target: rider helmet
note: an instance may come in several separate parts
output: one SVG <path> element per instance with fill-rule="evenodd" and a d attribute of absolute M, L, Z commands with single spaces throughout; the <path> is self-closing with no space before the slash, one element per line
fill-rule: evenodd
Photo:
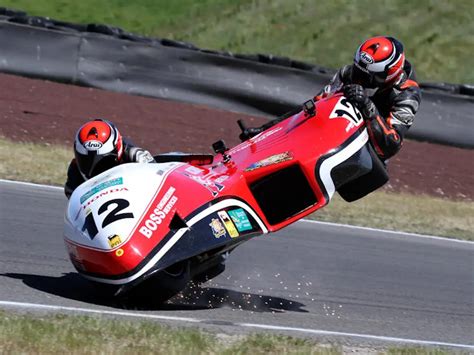
<path fill-rule="evenodd" d="M 392 37 L 380 36 L 368 39 L 360 45 L 355 54 L 352 75 L 352 81 L 365 87 L 369 87 L 373 88 L 391 85 L 398 82 L 403 72 L 405 57 L 402 43 Z"/>
<path fill-rule="evenodd" d="M 75 139 L 74 148 L 76 161 L 80 172 L 84 179 L 88 179 L 101 173 L 117 165 L 121 162 L 123 151 L 122 137 L 115 125 L 109 121 L 101 119 L 96 119 L 84 124 L 77 132 Z"/>

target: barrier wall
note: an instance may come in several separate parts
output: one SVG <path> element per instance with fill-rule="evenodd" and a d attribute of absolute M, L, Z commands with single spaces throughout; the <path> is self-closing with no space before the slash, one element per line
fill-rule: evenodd
<path fill-rule="evenodd" d="M 115 91 L 207 105 L 229 110 L 272 117 L 283 114 L 314 95 L 331 77 L 333 70 L 285 58 L 266 55 L 234 55 L 230 53 L 202 50 L 188 43 L 142 37 L 127 33 L 117 28 L 101 25 L 78 25 L 42 18 L 27 16 L 23 13 L 0 8 L 0 71 L 14 74 L 63 82 Z M 474 87 L 469 85 L 456 85 L 440 83 L 423 84 L 423 102 L 414 124 L 407 136 L 416 139 L 470 148 L 474 148 Z"/>

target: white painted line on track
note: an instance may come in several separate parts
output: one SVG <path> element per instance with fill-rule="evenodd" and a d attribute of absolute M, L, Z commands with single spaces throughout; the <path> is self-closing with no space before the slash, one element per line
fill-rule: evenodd
<path fill-rule="evenodd" d="M 63 187 L 57 186 L 48 185 L 33 183 L 29 182 L 17 181 L 10 180 L 0 179 L 0 183 L 15 184 L 26 186 L 29 186 L 39 188 L 47 188 L 57 190 L 63 190 Z"/>
<path fill-rule="evenodd" d="M 342 332 L 319 330 L 313 329 L 292 327 L 268 325 L 262 324 L 243 323 L 239 323 L 240 326 L 269 330 L 273 330 L 290 331 L 308 333 L 319 335 L 339 336 L 348 337 L 359 338 L 367 340 L 373 340 L 389 342 L 396 342 L 401 343 L 423 345 L 438 346 L 455 347 L 469 349 L 474 349 L 474 345 L 444 342 L 436 341 L 422 340 L 403 338 L 365 334 L 350 333 Z"/>
<path fill-rule="evenodd" d="M 470 244 L 474 244 L 473 241 L 460 240 L 458 239 L 441 237 L 437 236 L 420 234 L 407 232 L 381 229 L 376 228 L 366 227 L 328 222 L 319 221 L 307 219 L 303 219 L 295 223 L 311 223 L 315 224 L 346 228 L 354 229 L 371 231 L 376 232 L 382 232 L 388 234 L 392 234 L 401 235 L 419 238 L 431 239 L 438 240 L 446 242 L 452 242 Z M 62 187 L 47 185 L 25 182 L 9 180 L 0 179 L 0 183 L 18 184 L 28 186 L 41 188 L 41 187 L 53 189 L 58 190 L 63 190 Z"/>
<path fill-rule="evenodd" d="M 86 313 L 99 314 L 110 315 L 125 316 L 130 317 L 151 319 L 164 320 L 182 321 L 187 322 L 192 322 L 196 323 L 201 321 L 193 318 L 170 316 L 158 315 L 144 314 L 120 311 L 113 311 L 96 309 L 92 309 L 76 307 L 71 307 L 39 304 L 8 301 L 0 301 L 0 306 L 19 308 L 40 309 L 56 311 L 65 311 Z"/>
<path fill-rule="evenodd" d="M 308 223 L 338 227 L 354 229 L 361 230 L 365 230 L 373 232 L 382 232 L 388 234 L 395 234 L 399 236 L 406 236 L 420 238 L 431 239 L 449 242 L 465 243 L 470 244 L 474 244 L 474 242 L 472 241 L 456 239 L 452 238 L 435 236 L 408 232 L 400 231 L 388 230 L 375 228 L 344 224 L 343 224 L 306 219 L 303 219 L 295 223 Z"/>
<path fill-rule="evenodd" d="M 367 340 L 373 340 L 385 342 L 392 342 L 410 344 L 435 346 L 460 348 L 474 350 L 474 345 L 436 341 L 411 339 L 394 337 L 332 331 L 321 330 L 308 328 L 303 328 L 273 325 L 250 323 L 229 323 L 238 327 L 253 328 L 267 330 L 287 331 L 310 334 L 357 338 Z M 179 321 L 193 323 L 200 323 L 205 324 L 214 322 L 210 320 L 185 317 L 180 317 L 160 315 L 135 313 L 135 312 L 116 311 L 63 306 L 7 301 L 0 301 L 0 306 L 15 308 L 40 309 L 53 311 L 76 312 L 93 314 L 112 315 L 146 319 L 157 320 Z"/>

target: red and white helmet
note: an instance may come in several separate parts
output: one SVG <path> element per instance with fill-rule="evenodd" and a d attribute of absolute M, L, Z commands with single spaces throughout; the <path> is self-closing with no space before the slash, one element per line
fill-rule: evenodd
<path fill-rule="evenodd" d="M 352 73 L 352 81 L 365 87 L 379 87 L 396 83 L 401 76 L 403 72 L 405 57 L 402 43 L 392 37 L 378 36 L 369 39 L 362 43 L 355 53 L 354 62 Z"/>
<path fill-rule="evenodd" d="M 96 119 L 83 125 L 77 132 L 75 139 L 74 148 L 76 161 L 80 172 L 84 179 L 88 179 L 101 173 L 119 164 L 121 160 L 123 152 L 123 148 L 122 137 L 115 125 L 108 121 L 100 119 Z"/>

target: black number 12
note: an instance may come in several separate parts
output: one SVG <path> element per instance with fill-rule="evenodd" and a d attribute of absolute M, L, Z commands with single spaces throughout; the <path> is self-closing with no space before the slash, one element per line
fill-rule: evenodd
<path fill-rule="evenodd" d="M 132 218 L 134 217 L 133 213 L 118 213 L 126 208 L 130 205 L 128 201 L 124 199 L 115 199 L 106 202 L 99 208 L 98 213 L 99 215 L 107 211 L 110 205 L 115 204 L 116 206 L 104 219 L 102 224 L 102 228 L 103 228 L 112 223 L 116 221 L 121 219 Z"/>
<path fill-rule="evenodd" d="M 102 228 L 116 221 L 121 219 L 132 218 L 134 217 L 133 213 L 118 213 L 127 208 L 130 204 L 127 200 L 123 199 L 114 199 L 106 202 L 99 208 L 98 213 L 99 215 L 107 211 L 110 205 L 116 204 L 116 206 L 104 219 L 102 223 Z M 81 231 L 87 231 L 92 241 L 97 234 L 98 230 L 92 212 L 90 212 L 86 217 Z"/>

